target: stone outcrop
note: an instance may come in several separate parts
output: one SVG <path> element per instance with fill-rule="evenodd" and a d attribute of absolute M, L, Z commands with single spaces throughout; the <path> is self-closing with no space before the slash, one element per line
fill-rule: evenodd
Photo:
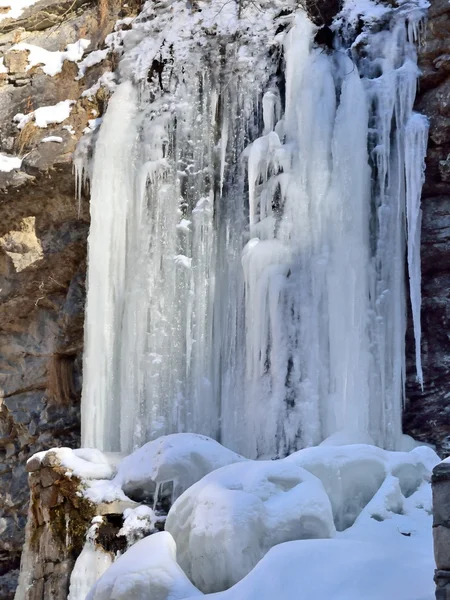
<path fill-rule="evenodd" d="M 434 551 L 436 566 L 435 574 L 436 592 L 436 600 L 450 600 L 450 463 L 443 462 L 434 467 L 432 478 L 433 504 L 433 531 Z"/>
<path fill-rule="evenodd" d="M 80 494 L 81 482 L 79 478 L 67 473 L 68 469 L 62 466 L 55 453 L 47 452 L 41 463 L 38 459 L 28 464 L 30 492 L 30 502 L 26 533 L 27 541 L 24 552 L 20 586 L 21 600 L 43 599 L 54 600 L 67 600 L 70 578 L 76 558 L 80 553 L 84 544 L 86 532 L 95 513 L 95 507 Z"/>
<path fill-rule="evenodd" d="M 450 4 L 445 0 L 431 0 L 428 23 L 419 48 L 419 65 L 422 71 L 419 93 L 416 105 L 418 110 L 429 117 L 430 125 L 428 152 L 426 164 L 426 179 L 422 200 L 423 217 L 422 232 L 422 355 L 424 375 L 424 390 L 415 382 L 414 345 L 411 325 L 408 329 L 407 342 L 407 402 L 404 415 L 404 430 L 417 439 L 435 444 L 438 452 L 445 456 L 450 454 L 450 283 Z"/>
<path fill-rule="evenodd" d="M 72 156 L 79 139 L 89 122 L 102 114 L 109 92 L 102 87 L 89 98 L 82 96 L 83 91 L 92 87 L 104 72 L 112 70 L 115 58 L 112 52 L 101 62 L 88 68 L 84 76 L 78 79 L 78 65 L 74 62 L 64 61 L 61 72 L 52 77 L 44 73 L 42 66 L 36 65 L 29 69 L 28 51 L 13 49 L 19 43 L 36 45 L 51 51 L 59 51 L 82 38 L 91 41 L 86 53 L 103 48 L 105 36 L 111 32 L 118 18 L 134 15 L 140 4 L 139 0 L 38 0 L 16 20 L 6 19 L 0 21 L 0 55 L 4 68 L 0 70 L 0 153 L 22 158 L 22 167 L 8 172 L 0 171 L 0 599 L 9 600 L 14 594 L 23 542 L 28 502 L 28 487 L 25 461 L 32 453 L 58 445 L 79 446 L 79 415 L 85 291 L 86 243 L 89 225 L 89 209 L 87 199 L 82 195 L 79 204 L 75 198 Z M 69 118 L 60 124 L 49 124 L 47 128 L 38 128 L 32 120 L 20 130 L 12 119 L 17 113 L 28 114 L 42 106 L 50 106 L 67 99 L 74 101 Z M 57 141 L 41 142 L 50 135 Z"/>

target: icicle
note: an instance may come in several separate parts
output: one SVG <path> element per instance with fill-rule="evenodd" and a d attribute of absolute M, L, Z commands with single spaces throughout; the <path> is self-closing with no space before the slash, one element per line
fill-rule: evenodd
<path fill-rule="evenodd" d="M 412 310 L 415 345 L 417 379 L 423 390 L 423 377 L 421 359 L 421 321 L 420 317 L 421 301 L 421 266 L 420 255 L 421 221 L 422 212 L 420 207 L 422 186 L 424 182 L 425 161 L 428 135 L 428 120 L 423 116 L 417 113 L 413 113 L 407 122 L 405 134 L 405 166 L 406 188 L 407 238 L 407 255 L 410 286 L 410 294 Z"/>

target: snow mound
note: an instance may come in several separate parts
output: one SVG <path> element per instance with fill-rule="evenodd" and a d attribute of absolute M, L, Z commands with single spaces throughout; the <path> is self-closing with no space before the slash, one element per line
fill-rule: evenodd
<path fill-rule="evenodd" d="M 172 534 L 177 544 L 179 564 L 196 586 L 205 592 L 214 592 L 228 588 L 246 576 L 271 547 L 286 541 L 310 538 L 328 538 L 336 535 L 330 502 L 320 481 L 305 470 L 292 463 L 281 461 L 250 461 L 230 465 L 211 473 L 187 490 L 172 506 L 166 521 L 166 530 Z"/>
<path fill-rule="evenodd" d="M 217 442 L 205 436 L 187 433 L 180 433 L 164 436 L 146 444 L 123 460 L 113 481 L 114 485 L 122 489 L 125 494 L 133 500 L 153 505 L 159 502 L 168 507 L 177 498 L 188 488 L 210 472 L 227 465 L 246 460 L 241 456 L 222 446 Z"/>
<path fill-rule="evenodd" d="M 423 552 L 418 551 L 408 552 L 406 543 L 404 555 L 399 554 L 399 547 L 354 540 L 329 539 L 317 540 L 294 541 L 273 547 L 250 574 L 231 589 L 214 595 L 214 600 L 383 600 L 391 599 L 402 600 L 432 600 L 434 593 L 432 575 L 432 559 Z"/>
<path fill-rule="evenodd" d="M 352 526 L 365 506 L 369 503 L 389 476 L 397 477 L 400 492 L 405 497 L 411 496 L 424 482 L 429 480 L 433 466 L 439 462 L 439 458 L 431 448 L 425 447 L 416 448 L 409 452 L 390 452 L 374 446 L 360 444 L 345 446 L 322 446 L 303 449 L 284 459 L 305 469 L 320 479 L 331 501 L 335 525 L 338 531 L 342 531 Z"/>
<path fill-rule="evenodd" d="M 166 532 L 160 532 L 145 538 L 134 545 L 113 564 L 96 583 L 87 595 L 85 600 L 181 600 L 188 597 L 197 597 L 202 595 L 191 583 L 176 562 L 176 545 L 171 535 Z"/>

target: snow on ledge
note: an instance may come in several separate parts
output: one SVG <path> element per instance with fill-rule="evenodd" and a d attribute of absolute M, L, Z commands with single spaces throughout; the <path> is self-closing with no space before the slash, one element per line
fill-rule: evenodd
<path fill-rule="evenodd" d="M 96 449 L 85 448 L 72 450 L 66 447 L 60 447 L 36 453 L 28 459 L 27 464 L 28 470 L 36 470 L 37 465 L 42 465 L 47 454 L 51 453 L 55 455 L 58 463 L 69 470 L 68 476 L 73 475 L 85 480 L 94 479 L 109 479 L 113 477 L 116 472 L 117 465 L 115 464 L 114 457 L 108 456 Z"/>
<path fill-rule="evenodd" d="M 11 51 L 28 51 L 28 62 L 27 71 L 38 64 L 46 75 L 54 76 L 62 71 L 63 64 L 65 60 L 77 63 L 82 59 L 84 53 L 90 45 L 90 40 L 83 38 L 74 43 L 67 45 L 65 51 L 49 51 L 41 47 L 35 45 L 24 43 L 19 43 L 11 47 Z"/>
<path fill-rule="evenodd" d="M 6 155 L 0 152 L 0 172 L 10 172 L 15 169 L 20 169 L 22 163 L 22 159 L 18 157 L 14 156 Z"/>
<path fill-rule="evenodd" d="M 76 101 L 74 100 L 64 100 L 52 106 L 47 106 L 39 108 L 34 111 L 27 114 L 19 113 L 13 117 L 13 121 L 17 124 L 17 128 L 21 131 L 25 126 L 26 124 L 34 119 L 35 125 L 41 128 L 47 128 L 48 124 L 61 123 L 68 118 L 71 112 L 72 108 Z"/>
<path fill-rule="evenodd" d="M 61 143 L 63 142 L 63 138 L 59 136 L 49 136 L 44 138 L 39 142 L 42 143 L 47 143 L 52 142 L 57 143 Z"/>

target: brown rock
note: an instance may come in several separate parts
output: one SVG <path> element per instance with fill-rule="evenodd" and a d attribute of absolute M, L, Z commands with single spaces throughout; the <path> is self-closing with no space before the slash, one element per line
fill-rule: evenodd
<path fill-rule="evenodd" d="M 4 65 L 8 70 L 10 74 L 23 74 L 26 72 L 28 64 L 28 58 L 29 52 L 25 50 L 13 50 L 4 54 Z"/>

